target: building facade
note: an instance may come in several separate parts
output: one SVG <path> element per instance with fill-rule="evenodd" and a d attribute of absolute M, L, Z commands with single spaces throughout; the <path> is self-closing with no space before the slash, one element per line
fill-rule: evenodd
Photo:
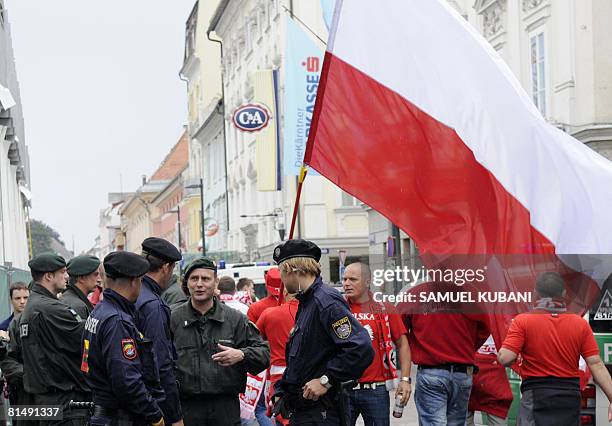
<path fill-rule="evenodd" d="M 184 61 L 180 74 L 187 83 L 188 104 L 189 166 L 185 174 L 185 185 L 190 187 L 185 190 L 185 203 L 191 206 L 189 217 L 189 240 L 197 242 L 188 247 L 190 252 L 201 250 L 201 220 L 200 181 L 203 185 L 206 238 L 206 252 L 211 254 L 226 252 L 228 239 L 226 159 L 223 119 L 221 56 L 221 43 L 208 38 L 208 25 L 218 5 L 219 0 L 202 0 L 196 2 L 186 24 Z"/>
<path fill-rule="evenodd" d="M 264 167 L 276 167 L 272 158 L 268 164 L 261 165 L 257 160 L 257 135 L 241 131 L 233 124 L 232 115 L 237 108 L 253 101 L 257 88 L 253 72 L 272 69 L 278 72 L 278 115 L 272 119 L 279 121 L 281 130 L 284 117 L 284 51 L 286 40 L 285 20 L 291 13 L 319 34 L 327 32 L 318 0 L 221 0 L 208 29 L 222 42 L 223 60 L 224 123 L 226 140 L 229 218 L 228 249 L 242 253 L 244 260 L 270 260 L 274 246 L 287 237 L 296 190 L 296 176 L 280 176 L 280 190 L 258 191 L 258 177 L 267 172 Z M 335 282 L 339 280 L 339 264 L 341 260 L 368 256 L 367 214 L 357 201 L 320 176 L 308 176 L 299 209 L 299 217 L 296 235 L 313 240 L 323 248 L 324 255 L 321 262 L 325 279 Z M 282 159 L 282 148 L 277 154 Z M 283 136 L 280 132 L 281 145 Z"/>
<path fill-rule="evenodd" d="M 134 193 L 108 193 L 108 206 L 104 209 L 100 211 L 99 220 L 99 232 L 95 245 L 90 254 L 94 255 L 102 259 L 111 252 L 125 249 L 125 240 L 124 235 L 121 231 L 121 217 L 119 213 L 122 207 L 126 201 L 135 195 Z"/>
<path fill-rule="evenodd" d="M 188 139 L 185 131 L 179 140 L 172 148 L 158 168 L 149 179 L 143 175 L 142 185 L 122 203 L 119 209 L 121 232 L 116 237 L 123 245 L 125 250 L 133 252 L 140 252 L 142 240 L 152 236 L 161 237 L 163 233 L 171 241 L 178 241 L 178 234 L 170 229 L 173 215 L 169 211 L 181 205 L 182 199 L 182 182 L 181 175 L 186 170 L 188 162 Z M 174 214 L 175 224 L 179 218 Z"/>
<path fill-rule="evenodd" d="M 0 122 L 0 265 L 26 269 L 29 256 L 29 246 L 27 238 L 26 227 L 27 218 L 30 205 L 29 158 L 25 141 L 24 122 L 19 89 L 12 46 L 10 27 L 6 10 L 0 0 L 0 65 Z"/>

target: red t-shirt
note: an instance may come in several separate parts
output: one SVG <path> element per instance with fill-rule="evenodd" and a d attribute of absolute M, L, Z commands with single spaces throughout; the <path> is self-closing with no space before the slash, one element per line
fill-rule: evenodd
<path fill-rule="evenodd" d="M 384 344 L 383 329 L 381 323 L 383 316 L 372 313 L 372 306 L 376 307 L 376 304 L 367 303 L 363 304 L 352 303 L 348 301 L 350 308 L 354 316 L 369 333 L 375 353 L 374 359 L 372 363 L 363 374 L 359 381 L 361 383 L 384 382 L 386 378 L 384 374 L 386 361 Z M 389 323 L 391 338 L 394 343 L 400 339 L 403 334 L 408 334 L 399 314 L 388 314 Z"/>
<path fill-rule="evenodd" d="M 520 369 L 522 378 L 550 376 L 564 378 L 579 377 L 579 356 L 586 358 L 600 353 L 591 329 L 587 321 L 575 314 L 570 313 L 552 314 L 546 311 L 534 311 L 516 316 L 512 322 L 502 347 L 522 355 L 523 359 Z"/>
<path fill-rule="evenodd" d="M 285 349 L 289 334 L 294 325 L 298 307 L 298 300 L 293 300 L 282 305 L 266 309 L 259 318 L 256 324 L 263 337 L 268 340 L 270 348 L 270 364 L 276 366 L 286 366 L 285 353 Z"/>
<path fill-rule="evenodd" d="M 433 313 L 429 314 L 415 314 L 405 315 L 404 319 L 406 326 L 409 331 L 408 337 L 411 351 L 412 362 L 417 365 L 433 366 L 447 364 L 459 364 L 474 365 L 476 352 L 487 339 L 490 334 L 485 316 L 472 315 L 457 313 Z"/>
<path fill-rule="evenodd" d="M 272 296 L 267 296 L 261 300 L 250 305 L 247 314 L 249 321 L 256 323 L 261 315 L 265 310 L 269 308 L 278 306 L 278 299 Z"/>

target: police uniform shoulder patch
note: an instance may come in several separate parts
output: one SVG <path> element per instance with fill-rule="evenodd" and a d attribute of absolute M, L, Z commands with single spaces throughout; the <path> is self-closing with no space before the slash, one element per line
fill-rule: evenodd
<path fill-rule="evenodd" d="M 28 332 L 29 332 L 27 323 L 25 323 L 20 325 L 20 337 L 23 338 L 28 336 Z"/>
<path fill-rule="evenodd" d="M 137 353 L 136 346 L 134 339 L 128 338 L 130 339 L 122 339 L 121 343 L 123 356 L 127 359 L 129 360 L 133 360 L 137 357 Z"/>
<path fill-rule="evenodd" d="M 337 337 L 341 339 L 347 339 L 351 335 L 352 329 L 350 321 L 347 315 L 332 324 L 332 328 Z"/>
<path fill-rule="evenodd" d="M 81 317 L 73 308 L 69 307 L 68 308 L 68 309 L 70 312 L 75 318 L 78 322 L 82 322 L 84 320 Z"/>

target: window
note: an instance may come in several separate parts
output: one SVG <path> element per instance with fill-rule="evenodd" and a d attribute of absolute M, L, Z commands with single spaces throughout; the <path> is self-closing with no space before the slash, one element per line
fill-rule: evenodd
<path fill-rule="evenodd" d="M 547 113 L 546 96 L 546 76 L 545 53 L 545 42 L 544 33 L 542 32 L 531 36 L 530 41 L 531 69 L 532 98 L 536 106 L 545 117 Z"/>
<path fill-rule="evenodd" d="M 359 206 L 359 201 L 354 197 L 347 193 L 343 191 L 342 192 L 342 207 L 355 207 Z"/>

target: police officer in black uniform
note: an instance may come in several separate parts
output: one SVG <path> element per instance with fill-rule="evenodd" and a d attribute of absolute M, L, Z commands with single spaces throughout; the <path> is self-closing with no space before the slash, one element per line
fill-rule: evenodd
<path fill-rule="evenodd" d="M 69 409 L 69 401 L 86 401 L 90 399 L 90 391 L 80 371 L 81 354 L 80 341 L 85 323 L 74 310 L 57 299 L 57 294 L 65 289 L 68 276 L 66 270 L 66 262 L 61 256 L 51 253 L 45 253 L 35 257 L 28 263 L 34 282 L 28 302 L 19 319 L 19 332 L 14 346 L 10 350 L 9 355 L 17 360 L 23 359 L 24 387 L 27 392 L 33 395 L 34 405 L 59 405 L 63 407 L 63 421 L 58 423 L 42 421 L 38 424 L 86 425 L 89 415 L 86 409 Z"/>
<path fill-rule="evenodd" d="M 181 406 L 175 373 L 175 363 L 177 356 L 170 328 L 170 307 L 161 299 L 161 294 L 170 285 L 175 265 L 182 257 L 180 251 L 172 244 L 164 239 L 153 237 L 149 237 L 142 242 L 142 255 L 149 263 L 149 268 L 142 280 L 142 287 L 136 303 L 137 314 L 135 320 L 136 327 L 148 338 L 152 340 L 159 367 L 159 374 L 165 397 L 158 402 L 164 414 L 164 419 L 167 424 L 174 424 L 182 420 Z"/>
<path fill-rule="evenodd" d="M 99 271 L 100 260 L 94 256 L 83 255 L 75 257 L 68 262 L 67 266 L 67 270 L 69 277 L 69 282 L 66 289 L 63 293 L 61 299 L 64 303 L 73 308 L 83 319 L 87 319 L 94 307 L 86 296 L 95 290 L 96 286 L 101 285 L 101 277 Z"/>
<path fill-rule="evenodd" d="M 135 306 L 141 287 L 141 277 L 149 270 L 149 263 L 142 257 L 133 253 L 120 251 L 111 253 L 104 258 L 104 266 L 106 273 L 106 287 L 103 299 L 94 309 L 87 321 L 82 343 L 83 351 L 81 369 L 85 374 L 86 381 L 92 389 L 95 406 L 91 426 L 164 425 L 163 414 L 157 402 L 157 394 L 160 387 L 158 369 L 151 342 L 137 329 L 134 322 Z"/>
<path fill-rule="evenodd" d="M 276 384 L 275 405 L 274 412 L 289 418 L 291 425 L 345 425 L 347 419 L 343 407 L 342 383 L 359 379 L 373 359 L 374 353 L 368 332 L 354 318 L 345 300 L 338 291 L 322 282 L 319 263 L 322 251 L 314 243 L 304 240 L 289 240 L 275 248 L 273 258 L 279 266 L 282 281 L 289 293 L 296 293 L 299 304 L 295 324 L 286 347 L 287 366 L 282 379 Z"/>

